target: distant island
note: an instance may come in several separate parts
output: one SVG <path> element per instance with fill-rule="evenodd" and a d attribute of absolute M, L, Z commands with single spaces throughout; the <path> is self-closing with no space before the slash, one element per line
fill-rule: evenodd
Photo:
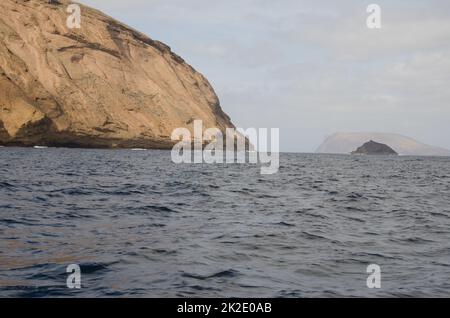
<path fill-rule="evenodd" d="M 425 144 L 409 137 L 397 134 L 374 132 L 340 132 L 327 137 L 317 150 L 317 153 L 344 154 L 348 154 L 369 140 L 373 140 L 391 146 L 399 155 L 416 156 L 450 156 L 450 150 L 430 145 Z"/>
<path fill-rule="evenodd" d="M 366 155 L 398 155 L 398 153 L 390 147 L 387 145 L 370 140 L 360 147 L 359 147 L 354 151 L 350 153 L 353 155 L 359 155 L 357 154 Z"/>

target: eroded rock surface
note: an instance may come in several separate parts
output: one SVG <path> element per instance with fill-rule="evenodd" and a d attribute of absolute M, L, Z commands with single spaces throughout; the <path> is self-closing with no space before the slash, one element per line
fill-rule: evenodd
<path fill-rule="evenodd" d="M 167 46 L 144 35 L 96 10 L 82 6 L 82 20 L 80 29 L 71 29 L 66 26 L 68 1 L 62 0 L 51 4 L 46 0 L 1 0 L 0 5 L 0 116 L 0 144 L 30 146 L 35 145 L 93 147 L 125 147 L 168 148 L 173 145 L 170 136 L 173 129 L 179 127 L 191 128 L 192 120 L 201 119 L 205 127 L 217 127 L 222 130 L 228 127 L 234 127 L 229 118 L 222 110 L 217 96 L 207 80 Z"/>

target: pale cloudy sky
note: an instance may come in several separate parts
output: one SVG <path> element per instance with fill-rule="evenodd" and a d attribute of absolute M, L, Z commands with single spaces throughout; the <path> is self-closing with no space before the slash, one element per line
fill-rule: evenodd
<path fill-rule="evenodd" d="M 282 151 L 314 152 L 326 135 L 341 131 L 368 131 L 400 133 L 434 145 L 450 148 L 450 0 L 374 0 L 370 1 L 356 0 L 226 0 L 79 0 L 79 2 L 95 7 L 158 40 L 164 42 L 210 80 L 220 98 L 223 107 L 238 127 L 280 127 Z M 382 7 L 382 29 L 368 29 L 366 7 L 373 2 Z"/>

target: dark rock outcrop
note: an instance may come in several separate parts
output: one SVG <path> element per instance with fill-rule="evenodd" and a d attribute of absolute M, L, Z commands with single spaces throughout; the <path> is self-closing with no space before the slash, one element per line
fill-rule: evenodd
<path fill-rule="evenodd" d="M 374 155 L 397 155 L 399 154 L 390 147 L 384 144 L 375 142 L 371 140 L 360 147 L 355 151 L 352 152 L 352 154 Z"/>

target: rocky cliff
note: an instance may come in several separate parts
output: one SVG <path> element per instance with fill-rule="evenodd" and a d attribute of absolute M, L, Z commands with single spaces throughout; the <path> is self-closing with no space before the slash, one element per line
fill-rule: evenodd
<path fill-rule="evenodd" d="M 87 147 L 126 147 L 167 148 L 172 146 L 170 136 L 173 129 L 179 127 L 191 128 L 193 120 L 202 119 L 205 127 L 217 127 L 223 130 L 233 126 L 228 116 L 222 111 L 218 98 L 207 80 L 167 46 L 91 8 L 81 6 L 81 29 L 71 29 L 66 26 L 68 1 L 28 0 L 0 0 L 0 33 L 0 144 L 28 146 L 37 145 Z"/>
<path fill-rule="evenodd" d="M 360 147 L 358 147 L 354 152 L 353 150 L 352 154 L 375 155 L 398 155 L 398 153 L 392 149 L 392 148 L 387 145 L 373 141 L 372 140 L 368 142 L 367 142 Z"/>

